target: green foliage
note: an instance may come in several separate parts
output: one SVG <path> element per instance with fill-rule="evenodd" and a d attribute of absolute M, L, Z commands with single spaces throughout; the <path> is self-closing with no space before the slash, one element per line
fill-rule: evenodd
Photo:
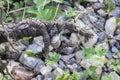
<path fill-rule="evenodd" d="M 23 40 L 28 41 L 32 38 L 30 37 L 23 37 L 22 41 Z"/>
<path fill-rule="evenodd" d="M 70 8 L 72 7 L 68 8 L 65 14 L 65 17 L 68 18 L 77 16 L 77 14 L 78 14 L 76 9 L 74 8 Z"/>
<path fill-rule="evenodd" d="M 120 18 L 117 18 L 116 20 L 116 24 L 120 24 Z"/>
<path fill-rule="evenodd" d="M 84 71 L 83 73 L 83 77 L 86 78 L 90 76 L 91 76 L 92 80 L 99 80 L 98 77 L 98 76 L 95 71 L 96 71 L 97 67 L 95 66 L 90 66 L 89 69 Z"/>
<path fill-rule="evenodd" d="M 80 74 L 77 72 L 73 72 L 71 75 L 69 71 L 64 71 L 62 76 L 56 78 L 56 80 L 80 80 Z"/>
<path fill-rule="evenodd" d="M 114 77 L 111 75 L 107 75 L 109 76 L 102 76 L 102 80 L 114 80 Z"/>
<path fill-rule="evenodd" d="M 7 78 L 1 74 L 0 75 L 0 80 L 13 80 L 11 77 Z"/>
<path fill-rule="evenodd" d="M 26 51 L 25 54 L 27 54 L 29 56 L 33 57 L 42 58 L 42 55 L 40 54 L 34 54 L 34 52 L 30 51 Z"/>
<path fill-rule="evenodd" d="M 94 47 L 96 48 L 90 47 L 92 48 L 83 48 L 83 52 L 86 54 L 86 58 L 89 58 L 94 55 L 100 56 L 104 56 L 107 52 L 107 50 L 103 50 L 101 47 L 97 46 Z"/>
<path fill-rule="evenodd" d="M 51 2 L 51 0 L 33 0 L 33 1 L 36 5 L 31 7 L 26 10 L 27 13 L 32 14 L 29 16 L 35 17 L 40 19 L 51 20 L 55 20 L 53 19 L 59 15 L 62 15 L 62 11 L 57 8 L 53 6 L 48 6 L 47 4 Z M 58 3 L 61 3 L 63 1 L 61 0 L 52 0 Z"/>
<path fill-rule="evenodd" d="M 118 59 L 117 59 L 115 60 L 114 60 L 113 64 L 110 65 L 110 68 L 117 72 L 120 70 L 120 63 Z"/>
<path fill-rule="evenodd" d="M 56 63 L 60 60 L 61 56 L 55 52 L 53 53 L 51 53 L 49 57 L 45 60 L 45 62 L 47 65 L 58 64 Z"/>

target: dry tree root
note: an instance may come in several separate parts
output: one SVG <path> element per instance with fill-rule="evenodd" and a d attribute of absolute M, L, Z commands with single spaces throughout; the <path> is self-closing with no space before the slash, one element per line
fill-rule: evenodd
<path fill-rule="evenodd" d="M 74 23 L 66 22 L 62 23 L 56 22 L 49 22 L 40 20 L 33 18 L 28 18 L 30 19 L 26 19 L 20 22 L 15 26 L 17 27 L 14 27 L 10 29 L 10 28 L 7 30 L 9 34 L 9 37 L 12 39 L 16 38 L 16 40 L 20 39 L 26 36 L 29 36 L 35 38 L 33 37 L 42 35 L 43 37 L 44 45 L 45 45 L 44 49 L 44 53 L 46 57 L 49 52 L 50 38 L 57 34 L 58 34 L 65 29 L 67 29 L 71 31 L 71 32 L 78 33 L 83 35 L 87 38 L 91 37 L 92 36 L 89 32 L 88 34 L 86 30 L 86 33 L 85 30 L 79 30 L 79 32 L 76 28 L 76 25 L 72 24 Z M 0 43 L 5 42 L 9 41 L 7 39 L 7 37 L 8 35 L 4 32 L 6 31 L 0 31 Z M 89 35 L 91 36 L 88 36 Z"/>

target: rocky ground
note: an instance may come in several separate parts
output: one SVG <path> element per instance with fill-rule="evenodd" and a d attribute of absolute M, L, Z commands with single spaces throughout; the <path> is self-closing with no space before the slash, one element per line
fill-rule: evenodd
<path fill-rule="evenodd" d="M 89 37 L 88 38 L 89 35 L 80 34 L 72 32 L 66 29 L 62 31 L 57 35 L 53 36 L 51 39 L 51 44 L 49 48 L 50 50 L 48 55 L 56 53 L 60 55 L 60 58 L 57 63 L 53 64 L 52 65 L 49 61 L 48 64 L 50 65 L 47 65 L 46 61 L 47 57 L 46 59 L 42 57 L 44 47 L 43 36 L 34 37 L 33 41 L 31 41 L 24 39 L 19 40 L 13 44 L 15 48 L 22 51 L 22 53 L 18 61 L 13 61 L 15 60 L 8 59 L 8 65 L 6 65 L 7 68 L 9 73 L 11 73 L 15 80 L 60 80 L 55 78 L 59 77 L 57 76 L 62 76 L 63 74 L 67 75 L 63 72 L 67 70 L 72 74 L 73 72 L 77 72 L 80 76 L 80 80 L 108 80 L 111 78 L 105 79 L 101 78 L 104 76 L 112 75 L 114 79 L 111 80 L 120 80 L 120 69 L 119 62 L 118 63 L 118 64 L 114 64 L 115 62 L 114 61 L 120 61 L 120 24 L 117 24 L 116 21 L 117 18 L 120 18 L 120 7 L 118 6 L 117 5 L 115 9 L 108 13 L 108 12 L 102 9 L 104 5 L 100 3 L 95 3 L 85 8 L 84 6 L 80 5 L 77 6 L 79 14 L 74 18 L 76 19 L 67 19 L 63 16 L 60 17 L 55 21 L 63 23 L 66 21 L 73 23 L 77 26 L 78 24 L 77 30 L 79 30 L 83 28 L 93 36 Z M 107 51 L 105 54 L 106 55 L 98 56 L 98 61 L 93 59 L 94 57 L 95 59 L 94 55 L 89 56 L 89 59 L 85 57 L 88 55 L 82 50 L 85 48 L 89 48 L 93 47 L 98 46 Z M 0 44 L 0 53 L 2 53 L 6 52 L 6 46 L 9 46 L 10 50 L 12 50 L 12 47 L 6 42 Z M 90 71 L 90 66 L 95 66 L 95 71 Z M 91 77 L 94 72 L 98 76 L 96 77 Z M 8 75 L 5 75 L 5 77 L 9 79 L 11 77 Z M 5 68 L 4 73 L 8 74 Z M 5 63 L 7 61 L 5 60 L 1 60 Z M 113 65 L 115 66 L 113 68 L 109 67 Z M 65 79 L 59 79 L 62 80 L 68 80 L 67 78 Z M 84 75 L 88 73 L 88 77 Z M 86 69 L 89 72 L 85 73 Z M 69 79 L 72 80 L 76 80 L 74 79 Z M 33 52 L 30 54 L 28 53 Z M 116 67 L 118 65 L 117 69 Z"/>

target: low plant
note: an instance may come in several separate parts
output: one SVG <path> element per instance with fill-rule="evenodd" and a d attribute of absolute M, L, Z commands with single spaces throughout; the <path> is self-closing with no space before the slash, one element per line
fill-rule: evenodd
<path fill-rule="evenodd" d="M 80 74 L 77 72 L 73 72 L 71 75 L 69 71 L 64 71 L 62 76 L 56 77 L 56 80 L 80 80 Z"/>
<path fill-rule="evenodd" d="M 111 69 L 117 72 L 120 70 L 120 61 L 117 59 L 115 60 L 114 61 L 110 66 Z"/>
<path fill-rule="evenodd" d="M 89 69 L 88 69 L 83 72 L 83 76 L 84 78 L 88 78 L 90 76 L 92 80 L 99 80 L 98 76 L 95 71 L 96 71 L 97 67 L 95 66 L 90 66 Z"/>
<path fill-rule="evenodd" d="M 114 80 L 114 77 L 113 76 L 109 74 L 108 76 L 102 76 L 102 80 Z"/>
<path fill-rule="evenodd" d="M 45 63 L 48 65 L 57 64 L 58 60 L 59 61 L 61 57 L 61 55 L 56 53 L 56 52 L 52 53 L 51 53 L 49 57 L 45 60 Z"/>

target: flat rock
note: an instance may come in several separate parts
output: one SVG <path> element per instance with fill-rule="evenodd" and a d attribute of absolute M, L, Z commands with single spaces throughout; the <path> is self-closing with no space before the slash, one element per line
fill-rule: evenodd
<path fill-rule="evenodd" d="M 50 72 L 46 74 L 45 73 L 44 80 L 55 80 L 56 76 L 51 72 Z"/>
<path fill-rule="evenodd" d="M 21 66 L 16 66 L 13 68 L 13 72 L 14 78 L 16 80 L 31 80 L 34 74 L 30 71 L 29 71 L 23 67 Z"/>
<path fill-rule="evenodd" d="M 40 70 L 41 74 L 44 75 L 52 71 L 52 67 L 50 66 L 44 66 L 46 67 L 42 67 Z"/>
<path fill-rule="evenodd" d="M 75 53 L 75 57 L 78 63 L 80 63 L 81 60 L 84 59 L 85 54 L 80 50 L 76 52 Z"/>
<path fill-rule="evenodd" d="M 80 41 L 76 33 L 72 33 L 70 37 L 70 39 L 71 43 L 77 46 L 78 44 L 79 46 Z"/>
<path fill-rule="evenodd" d="M 21 63 L 26 66 L 32 69 L 36 66 L 39 61 L 39 59 L 33 57 L 29 57 L 29 56 L 23 53 L 20 58 L 19 60 L 20 62 Z"/>
<path fill-rule="evenodd" d="M 61 56 L 61 59 L 66 62 L 70 60 L 70 58 L 74 57 L 76 55 L 72 54 L 68 54 L 70 55 L 65 55 Z"/>
<path fill-rule="evenodd" d="M 59 68 L 56 68 L 53 72 L 53 74 L 57 77 L 58 76 L 62 76 L 63 74 L 63 70 L 62 69 L 58 67 Z"/>
<path fill-rule="evenodd" d="M 35 43 L 39 45 L 43 48 L 44 48 L 44 46 L 43 37 L 41 36 L 37 36 L 39 37 L 35 37 L 33 41 Z"/>
<path fill-rule="evenodd" d="M 39 45 L 36 44 L 32 44 L 28 46 L 26 50 L 28 52 L 33 52 L 35 54 L 41 53 L 43 48 Z"/>
<path fill-rule="evenodd" d="M 109 13 L 109 16 L 112 16 L 116 18 L 120 18 L 120 7 L 117 7 Z"/>
<path fill-rule="evenodd" d="M 109 18 L 106 22 L 105 26 L 105 30 L 108 35 L 113 35 L 116 28 L 116 19 L 113 17 Z"/>

